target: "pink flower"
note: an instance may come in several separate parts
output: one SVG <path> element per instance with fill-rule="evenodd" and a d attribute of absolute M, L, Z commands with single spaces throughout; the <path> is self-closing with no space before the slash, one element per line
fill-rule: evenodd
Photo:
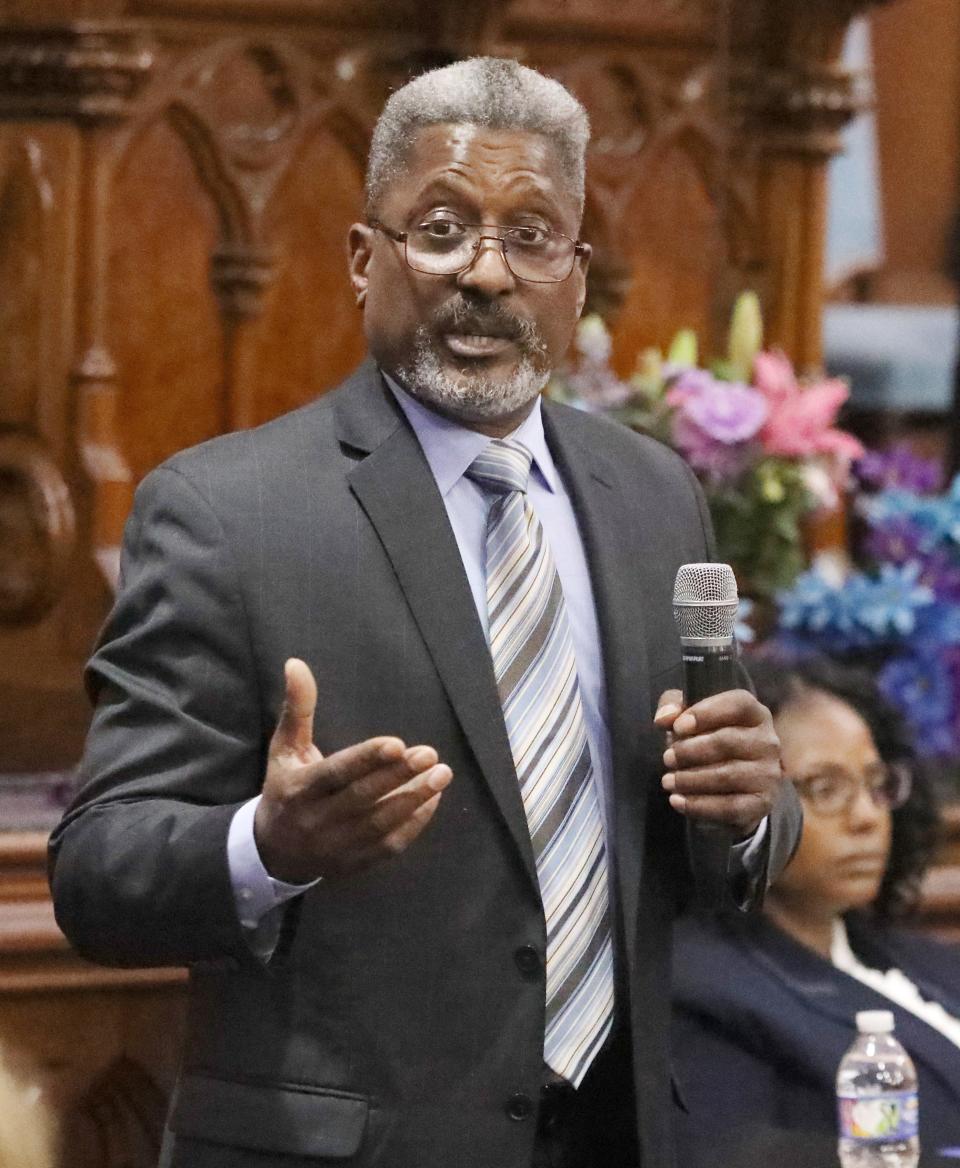
<path fill-rule="evenodd" d="M 837 415 L 849 392 L 847 385 L 840 379 L 828 379 L 805 385 L 799 385 L 789 360 L 781 352 L 764 352 L 757 355 L 754 368 L 755 385 L 767 400 L 770 410 L 767 420 L 760 432 L 760 438 L 766 452 L 771 455 L 805 459 L 820 454 L 831 455 L 841 462 L 847 463 L 863 455 L 863 447 L 853 436 L 834 427 Z"/>
<path fill-rule="evenodd" d="M 754 384 L 764 395 L 772 406 L 795 395 L 798 388 L 793 367 L 788 357 L 781 350 L 762 351 L 757 354 L 754 361 Z"/>

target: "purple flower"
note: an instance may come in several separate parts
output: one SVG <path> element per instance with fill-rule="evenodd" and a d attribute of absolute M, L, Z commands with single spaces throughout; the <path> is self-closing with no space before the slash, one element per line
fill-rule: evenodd
<path fill-rule="evenodd" d="M 731 446 L 720 443 L 684 414 L 674 416 L 673 443 L 695 471 L 705 476 L 716 486 L 736 480 L 751 462 L 751 448 L 746 444 Z"/>
<path fill-rule="evenodd" d="M 925 540 L 922 532 L 910 517 L 903 515 L 893 515 L 889 519 L 871 524 L 863 540 L 863 551 L 871 560 L 879 562 L 891 562 L 901 564 L 913 559 L 921 559 L 925 554 L 924 548 Z"/>
<path fill-rule="evenodd" d="M 767 400 L 757 391 L 740 383 L 719 381 L 703 370 L 687 370 L 671 386 L 667 396 L 668 403 L 676 408 L 679 416 L 701 429 L 709 438 L 728 446 L 744 443 L 755 437 L 766 419 L 768 412 Z"/>
<path fill-rule="evenodd" d="M 897 487 L 919 494 L 932 494 L 942 489 L 942 471 L 936 459 L 926 459 L 916 455 L 906 443 L 898 443 L 886 451 L 869 451 L 856 463 L 855 474 L 865 486 L 875 490 Z"/>
<path fill-rule="evenodd" d="M 719 381 L 706 371 L 692 369 L 681 372 L 667 392 L 666 401 L 674 410 L 673 443 L 695 469 L 716 483 L 728 482 L 741 475 L 755 454 L 750 445 L 766 419 L 768 407 L 762 395 L 745 385 Z"/>

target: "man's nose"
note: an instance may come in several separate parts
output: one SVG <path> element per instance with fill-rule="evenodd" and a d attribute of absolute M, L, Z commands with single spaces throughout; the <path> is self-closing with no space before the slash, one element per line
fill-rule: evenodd
<path fill-rule="evenodd" d="M 496 236 L 482 236 L 478 242 L 476 253 L 470 265 L 459 275 L 458 282 L 460 286 L 470 288 L 488 297 L 501 296 L 513 290 L 516 285 L 516 279 L 507 264 L 504 252 L 504 242 Z"/>

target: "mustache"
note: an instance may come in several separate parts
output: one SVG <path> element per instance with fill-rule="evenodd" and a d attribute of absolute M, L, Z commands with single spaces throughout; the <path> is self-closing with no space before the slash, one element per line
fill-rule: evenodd
<path fill-rule="evenodd" d="M 545 353 L 546 343 L 539 329 L 534 323 L 511 312 L 495 300 L 476 304 L 459 295 L 445 303 L 432 314 L 430 323 L 435 332 L 454 332 L 505 337 L 515 342 L 521 350 L 530 354 Z"/>

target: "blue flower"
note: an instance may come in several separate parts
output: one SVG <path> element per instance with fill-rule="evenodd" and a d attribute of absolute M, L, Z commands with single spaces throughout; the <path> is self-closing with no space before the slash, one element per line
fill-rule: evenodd
<path fill-rule="evenodd" d="M 877 577 L 872 579 L 861 574 L 852 575 L 846 586 L 846 602 L 854 625 L 879 640 L 910 637 L 916 626 L 918 610 L 934 601 L 932 590 L 918 582 L 922 566 L 914 560 L 902 565 L 882 564 Z"/>
<path fill-rule="evenodd" d="M 960 645 L 960 605 L 937 600 L 917 612 L 916 633 L 913 638 L 914 643 L 928 653 L 938 653 L 943 647 Z"/>
<path fill-rule="evenodd" d="M 887 490 L 862 501 L 861 511 L 871 528 L 891 527 L 896 528 L 912 527 L 915 531 L 920 550 L 929 553 L 942 546 L 948 546 L 954 551 L 960 550 L 960 475 L 957 475 L 947 493 L 932 497 L 922 496 L 910 491 L 899 489 Z"/>
<path fill-rule="evenodd" d="M 831 626 L 834 620 L 836 608 L 835 601 L 836 589 L 817 569 L 811 569 L 798 575 L 790 589 L 780 594 L 777 599 L 780 607 L 779 624 L 786 629 L 819 632 Z"/>
<path fill-rule="evenodd" d="M 953 677 L 942 657 L 936 654 L 905 654 L 895 656 L 882 667 L 877 680 L 882 693 L 901 711 L 915 731 L 916 745 L 919 752 L 928 756 L 947 755 L 956 749 L 952 724 L 955 697 Z"/>
<path fill-rule="evenodd" d="M 790 590 L 779 597 L 781 627 L 796 633 L 807 632 L 824 648 L 834 651 L 869 648 L 902 641 L 913 634 L 917 626 L 918 613 L 934 601 L 932 590 L 918 582 L 922 565 L 913 561 L 903 565 L 883 564 L 875 577 L 853 572 L 839 587 L 813 569 L 801 575 Z"/>

